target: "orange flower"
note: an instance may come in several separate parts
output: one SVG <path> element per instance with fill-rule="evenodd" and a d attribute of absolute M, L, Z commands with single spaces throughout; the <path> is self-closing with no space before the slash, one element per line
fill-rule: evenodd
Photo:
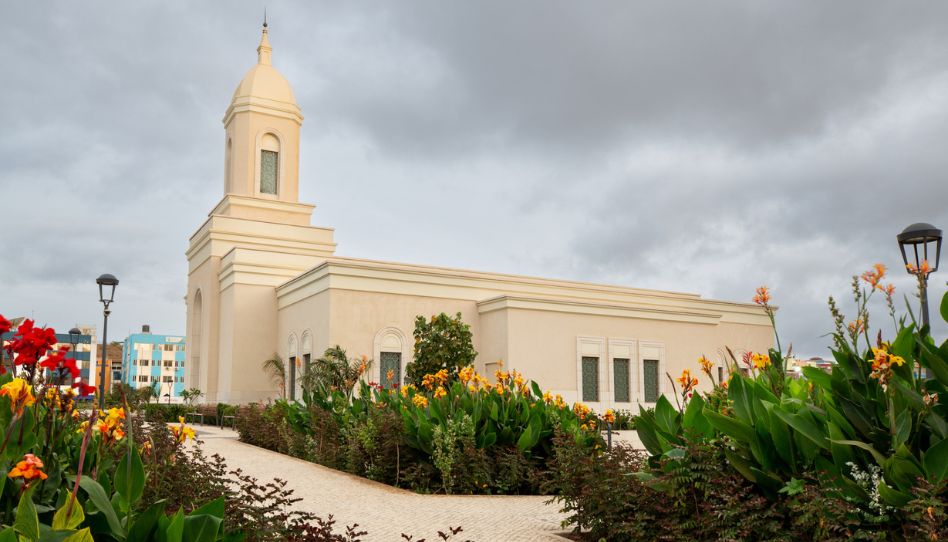
<path fill-rule="evenodd" d="M 764 286 L 756 288 L 756 294 L 753 299 L 754 303 L 764 306 L 768 305 L 771 298 L 768 287 Z"/>
<path fill-rule="evenodd" d="M 22 415 L 25 408 L 35 404 L 35 398 L 32 393 L 32 388 L 23 378 L 14 378 L 12 381 L 0 387 L 0 396 L 5 396 L 9 397 L 11 411 L 18 415 Z"/>
<path fill-rule="evenodd" d="M 448 394 L 447 393 L 446 389 L 442 386 L 438 386 L 434 393 L 434 398 L 440 398 L 444 397 Z"/>
<path fill-rule="evenodd" d="M 767 354 L 762 354 L 754 353 L 751 358 L 753 366 L 760 371 L 771 364 L 771 360 Z"/>
<path fill-rule="evenodd" d="M 907 264 L 907 269 L 909 273 L 918 275 L 927 276 L 931 271 L 930 265 L 927 260 L 922 260 L 919 267 L 912 263 Z"/>
<path fill-rule="evenodd" d="M 615 423 L 615 414 L 613 410 L 611 409 L 607 409 L 603 415 L 603 419 L 606 423 L 611 424 Z"/>
<path fill-rule="evenodd" d="M 179 417 L 179 426 L 171 426 L 170 430 L 180 445 L 189 440 L 196 440 L 196 436 L 193 429 L 185 424 L 184 417 Z"/>
<path fill-rule="evenodd" d="M 865 324 L 860 318 L 849 323 L 848 327 L 850 334 L 855 335 L 862 333 L 865 329 Z"/>
<path fill-rule="evenodd" d="M 18 462 L 16 465 L 7 475 L 11 478 L 22 478 L 27 482 L 35 478 L 43 480 L 48 478 L 47 474 L 41 471 L 44 466 L 43 462 L 34 455 L 29 453 L 24 455 L 24 459 Z"/>
<path fill-rule="evenodd" d="M 576 402 L 578 403 L 574 403 L 573 410 L 577 417 L 584 419 L 589 415 L 590 411 L 589 407 L 581 403 Z"/>
<path fill-rule="evenodd" d="M 876 263 L 873 270 L 864 272 L 860 277 L 874 289 L 882 289 L 880 282 L 886 273 L 886 267 L 881 263 Z"/>
<path fill-rule="evenodd" d="M 691 372 L 686 368 L 678 379 L 678 381 L 682 387 L 682 393 L 684 394 L 689 392 L 696 387 L 698 383 L 698 379 L 691 376 Z"/>
<path fill-rule="evenodd" d="M 428 406 L 428 402 L 427 398 L 420 394 L 417 394 L 412 397 L 412 402 L 416 407 L 421 408 L 425 408 Z"/>
<path fill-rule="evenodd" d="M 458 377 L 460 381 L 464 384 L 466 384 L 474 378 L 476 373 L 473 366 L 467 366 L 459 371 Z"/>
<path fill-rule="evenodd" d="M 698 360 L 698 363 L 702 371 L 710 377 L 713 366 L 713 362 L 712 362 L 702 355 Z"/>

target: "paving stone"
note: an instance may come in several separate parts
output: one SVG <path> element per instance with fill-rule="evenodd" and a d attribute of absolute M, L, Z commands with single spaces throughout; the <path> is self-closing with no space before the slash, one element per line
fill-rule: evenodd
<path fill-rule="evenodd" d="M 359 524 L 360 528 L 369 532 L 364 541 L 401 541 L 400 533 L 412 534 L 416 539 L 438 540 L 437 531 L 460 525 L 464 530 L 452 541 L 472 540 L 478 542 L 563 541 L 555 533 L 563 531 L 561 523 L 565 518 L 556 504 L 547 504 L 548 496 L 471 496 L 421 495 L 375 482 L 302 460 L 239 442 L 233 430 L 197 425 L 198 438 L 204 441 L 204 450 L 209 455 L 216 453 L 225 458 L 230 469 L 240 468 L 245 473 L 264 481 L 276 478 L 286 479 L 295 496 L 304 499 L 297 504 L 299 509 L 325 517 L 331 514 L 342 525 Z"/>

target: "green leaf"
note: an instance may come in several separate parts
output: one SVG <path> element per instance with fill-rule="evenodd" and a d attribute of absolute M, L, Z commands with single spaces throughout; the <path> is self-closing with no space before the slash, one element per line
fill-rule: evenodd
<path fill-rule="evenodd" d="M 928 478 L 932 483 L 937 484 L 948 476 L 948 439 L 944 439 L 932 446 L 924 453 L 923 462 Z"/>
<path fill-rule="evenodd" d="M 0 542 L 17 542 L 17 536 L 15 530 L 11 527 L 9 527 L 0 532 Z"/>
<path fill-rule="evenodd" d="M 92 536 L 89 528 L 85 528 L 70 535 L 61 542 L 95 542 Z"/>
<path fill-rule="evenodd" d="M 802 412 L 794 414 L 786 412 L 780 408 L 775 408 L 773 411 L 777 416 L 798 433 L 821 448 L 829 451 L 829 442 L 825 435 L 814 422 L 811 416 L 806 415 Z"/>
<path fill-rule="evenodd" d="M 894 483 L 897 488 L 904 491 L 907 491 L 914 487 L 918 478 L 924 476 L 921 465 L 904 444 L 899 446 L 895 454 L 889 457 L 883 465 L 884 474 L 887 480 Z"/>
<path fill-rule="evenodd" d="M 225 508 L 225 500 L 224 495 L 207 503 L 191 512 L 191 516 L 205 514 L 222 519 L 224 518 Z"/>
<path fill-rule="evenodd" d="M 940 312 L 942 317 L 944 321 L 948 322 L 948 292 L 946 292 L 942 299 L 940 306 Z"/>
<path fill-rule="evenodd" d="M 521 452 L 525 452 L 533 448 L 539 440 L 541 423 L 538 416 L 531 417 L 527 427 L 518 440 L 517 445 Z"/>
<path fill-rule="evenodd" d="M 756 478 L 749 463 L 742 457 L 733 451 L 725 447 L 724 452 L 729 464 L 733 467 L 747 479 L 752 483 L 756 483 Z"/>
<path fill-rule="evenodd" d="M 183 537 L 184 517 L 183 511 L 180 508 L 165 526 L 165 518 L 159 518 L 158 542 L 182 542 Z"/>
<path fill-rule="evenodd" d="M 899 508 L 903 507 L 911 501 L 912 497 L 908 494 L 894 489 L 887 485 L 884 481 L 880 480 L 878 485 L 878 489 L 880 496 L 888 505 Z"/>
<path fill-rule="evenodd" d="M 703 410 L 706 403 L 699 395 L 694 395 L 689 401 L 685 409 L 682 425 L 693 434 L 698 435 L 705 435 L 709 434 L 712 428 L 707 420 L 703 415 Z"/>
<path fill-rule="evenodd" d="M 129 529 L 127 540 L 131 541 L 140 540 L 151 540 L 153 532 L 158 525 L 160 519 L 163 515 L 167 503 L 163 500 L 157 502 L 136 517 L 135 516 L 134 522 Z"/>
<path fill-rule="evenodd" d="M 37 541 L 40 536 L 40 532 L 38 515 L 32 499 L 33 487 L 22 494 L 17 508 L 15 521 L 13 526 L 17 533 L 31 541 Z"/>
<path fill-rule="evenodd" d="M 729 399 L 732 401 L 735 413 L 739 419 L 748 424 L 752 424 L 753 420 L 752 416 L 753 412 L 752 407 L 752 401 L 753 399 L 751 390 L 745 378 L 735 374 L 732 378 L 728 390 Z"/>
<path fill-rule="evenodd" d="M 908 439 L 910 435 L 912 427 L 912 419 L 911 410 L 905 409 L 899 413 L 896 419 L 896 444 L 904 444 Z"/>
<path fill-rule="evenodd" d="M 804 367 L 802 371 L 807 380 L 825 390 L 832 390 L 831 378 L 830 374 L 819 368 L 815 367 Z"/>
<path fill-rule="evenodd" d="M 114 476 L 114 483 L 115 489 L 129 507 L 132 508 L 136 502 L 140 499 L 143 493 L 145 481 L 145 475 L 144 468 L 136 446 L 130 446 L 130 452 L 123 456 L 116 469 Z"/>
<path fill-rule="evenodd" d="M 85 519 L 84 513 L 81 504 L 69 494 L 66 501 L 56 512 L 53 518 L 52 525 L 52 530 L 69 530 L 76 529 Z M 71 502 L 73 507 L 69 512 L 70 516 L 66 516 Z"/>
<path fill-rule="evenodd" d="M 857 447 L 867 451 L 871 454 L 878 464 L 881 465 L 885 463 L 886 459 L 887 458 L 870 445 L 861 441 L 847 440 L 832 440 L 831 443 Z"/>
<path fill-rule="evenodd" d="M 83 476 L 80 480 L 79 485 L 87 494 L 94 507 L 104 515 L 113 534 L 117 537 L 122 537 L 124 530 L 113 506 L 101 485 L 88 476 Z"/>
<path fill-rule="evenodd" d="M 715 428 L 738 441 L 747 444 L 752 444 L 756 442 L 756 433 L 752 427 L 739 419 L 728 417 L 707 408 L 704 413 L 707 419 Z"/>
<path fill-rule="evenodd" d="M 640 415 L 635 418 L 635 426 L 636 432 L 640 440 L 648 452 L 653 456 L 658 456 L 662 454 L 663 450 L 661 443 L 658 437 L 655 425 L 653 412 L 648 410 L 642 410 Z"/>
<path fill-rule="evenodd" d="M 220 518 L 205 514 L 196 515 L 192 514 L 184 518 L 184 522 L 183 539 L 189 542 L 215 542 L 223 520 Z"/>
<path fill-rule="evenodd" d="M 663 394 L 657 401 L 655 409 L 655 416 L 657 427 L 674 436 L 678 434 L 679 425 L 678 420 L 679 412 L 675 409 Z"/>

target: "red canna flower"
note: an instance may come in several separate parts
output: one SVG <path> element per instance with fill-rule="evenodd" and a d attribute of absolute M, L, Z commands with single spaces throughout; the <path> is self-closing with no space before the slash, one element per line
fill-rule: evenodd
<path fill-rule="evenodd" d="M 27 319 L 18 327 L 15 336 L 5 348 L 14 355 L 14 364 L 19 365 L 35 365 L 39 359 L 44 357 L 57 341 L 54 328 L 38 328 L 34 326 L 34 321 Z"/>
<path fill-rule="evenodd" d="M 6 333 L 10 331 L 12 327 L 12 325 L 7 319 L 0 315 L 0 334 Z"/>

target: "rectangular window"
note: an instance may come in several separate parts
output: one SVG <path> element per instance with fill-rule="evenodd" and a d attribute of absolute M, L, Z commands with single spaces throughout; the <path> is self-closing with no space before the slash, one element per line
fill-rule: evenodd
<path fill-rule="evenodd" d="M 599 357 L 590 357 L 584 356 L 582 359 L 582 400 L 585 402 L 599 402 Z"/>
<path fill-rule="evenodd" d="M 659 395 L 659 360 L 643 360 L 643 383 L 644 401 L 647 403 L 653 403 L 657 402 Z"/>
<path fill-rule="evenodd" d="M 278 163 L 278 151 L 261 150 L 260 181 L 260 193 L 277 195 Z"/>
<path fill-rule="evenodd" d="M 380 352 L 380 384 L 385 388 L 389 389 L 398 386 L 401 381 L 401 352 Z"/>
<path fill-rule="evenodd" d="M 289 398 L 291 401 L 296 399 L 297 375 L 296 371 L 297 363 L 297 359 L 294 355 L 289 358 L 289 385 L 288 390 L 289 394 Z"/>
<path fill-rule="evenodd" d="M 723 367 L 718 367 L 718 383 L 721 384 L 725 382 L 724 376 L 724 372 Z"/>
<path fill-rule="evenodd" d="M 615 402 L 630 402 L 630 360 L 625 358 L 615 358 L 613 361 L 614 372 Z"/>

